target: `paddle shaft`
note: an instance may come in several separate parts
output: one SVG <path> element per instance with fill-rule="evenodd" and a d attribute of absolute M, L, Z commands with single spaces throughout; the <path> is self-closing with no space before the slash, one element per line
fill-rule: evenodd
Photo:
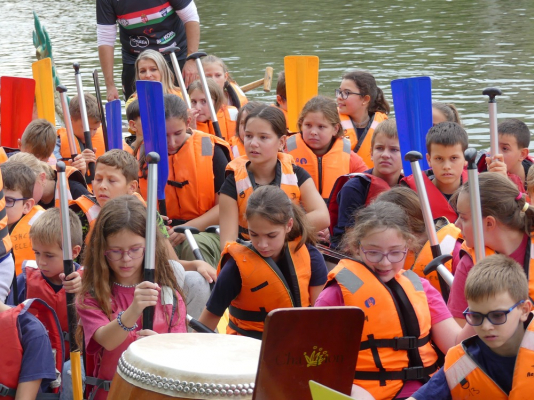
<path fill-rule="evenodd" d="M 67 88 L 61 85 L 55 89 L 60 93 L 60 97 L 62 109 L 64 115 L 65 127 L 67 133 L 67 137 L 72 161 L 77 156 L 76 139 L 73 132 L 72 123 L 70 116 L 70 112 L 67 100 Z"/>
<path fill-rule="evenodd" d="M 468 163 L 467 167 L 469 184 L 469 197 L 473 229 L 475 253 L 475 264 L 485 258 L 485 250 L 481 206 L 480 192 L 478 175 L 478 171 L 476 163 L 476 149 L 470 148 L 465 151 L 465 158 Z"/>
<path fill-rule="evenodd" d="M 88 121 L 87 112 L 84 93 L 83 89 L 83 85 L 79 68 L 79 64 L 75 63 L 74 62 L 73 66 L 75 70 L 75 78 L 77 87 L 79 106 L 80 104 L 80 111 L 84 133 L 85 148 L 89 149 L 93 152 L 92 140 Z M 89 173 L 86 179 L 88 183 L 92 182 L 95 172 L 95 163 L 91 162 L 89 165 Z"/>
<path fill-rule="evenodd" d="M 105 148 L 106 153 L 109 149 L 107 131 L 107 123 L 101 95 L 99 83 L 99 79 L 98 70 L 94 68 L 93 74 L 93 78 L 95 89 L 96 96 L 98 104 L 99 112 L 101 117 L 101 121 Z"/>
<path fill-rule="evenodd" d="M 215 332 L 197 320 L 193 319 L 188 313 L 186 317 L 187 318 L 188 324 L 194 330 L 199 333 L 215 333 Z"/>
<path fill-rule="evenodd" d="M 170 54 L 171 60 L 175 73 L 176 76 L 178 80 L 183 99 L 184 100 L 187 107 L 187 109 L 191 109 L 191 102 L 185 86 L 185 84 L 179 64 L 176 55 L 174 51 L 171 51 Z"/>
<path fill-rule="evenodd" d="M 146 236 L 146 245 L 144 265 L 144 277 L 145 281 L 154 282 L 155 276 L 155 251 L 157 218 L 156 220 L 157 205 L 158 163 L 160 159 L 159 155 L 155 152 L 151 152 L 146 157 L 148 164 L 148 174 L 147 205 Z M 153 329 L 154 305 L 143 309 L 143 329 Z"/>
<path fill-rule="evenodd" d="M 62 238 L 62 247 L 64 272 L 66 278 L 74 271 L 72 252 L 68 197 L 67 180 L 65 172 L 66 168 L 64 162 L 59 161 L 56 166 L 58 177 L 60 204 L 61 230 Z M 78 358 L 78 371 L 75 364 L 71 366 L 71 371 L 74 399 L 78 400 L 82 400 L 82 384 L 81 367 L 79 362 L 80 358 L 80 352 L 75 337 L 77 326 L 77 318 L 75 306 L 75 293 L 66 293 L 67 313 L 69 340 L 71 359 Z"/>
<path fill-rule="evenodd" d="M 200 58 L 196 58 L 195 60 L 199 74 L 199 75 L 209 108 L 212 122 L 216 136 L 222 138 L 220 127 L 217 118 L 217 114 L 215 110 L 207 82 L 203 68 L 202 63 Z"/>
<path fill-rule="evenodd" d="M 496 96 L 502 94 L 501 90 L 497 88 L 491 87 L 483 90 L 482 94 L 489 96 L 488 106 L 489 112 L 490 134 L 490 152 L 492 157 L 499 153 L 498 142 L 498 136 L 497 113 L 497 109 Z"/>

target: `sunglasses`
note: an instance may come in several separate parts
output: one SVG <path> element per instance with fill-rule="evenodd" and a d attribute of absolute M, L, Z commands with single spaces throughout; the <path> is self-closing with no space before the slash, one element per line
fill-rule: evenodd
<path fill-rule="evenodd" d="M 498 310 L 496 311 L 492 311 L 486 314 L 481 314 L 483 313 L 469 311 L 468 307 L 463 313 L 467 323 L 472 326 L 480 326 L 483 322 L 486 317 L 490 323 L 494 325 L 501 325 L 507 323 L 507 315 L 514 309 L 521 304 L 525 302 L 525 300 L 521 300 L 515 304 L 507 310 L 503 311 Z"/>

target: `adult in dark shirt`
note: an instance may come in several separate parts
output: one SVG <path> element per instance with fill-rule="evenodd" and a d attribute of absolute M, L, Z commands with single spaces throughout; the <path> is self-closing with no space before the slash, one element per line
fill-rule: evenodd
<path fill-rule="evenodd" d="M 185 63 L 186 56 L 197 51 L 200 39 L 200 25 L 196 6 L 193 0 L 131 0 L 125 1 L 103 0 L 97 0 L 96 8 L 97 24 L 97 41 L 100 61 L 105 80 L 108 101 L 119 98 L 113 75 L 114 53 L 114 46 L 116 38 L 116 24 L 119 24 L 123 68 L 122 73 L 122 84 L 125 97 L 127 100 L 134 91 L 135 70 L 134 65 L 138 55 L 145 49 L 151 49 L 164 52 L 167 47 L 176 46 L 182 49 L 177 53 L 177 57 L 180 62 L 186 86 L 199 77 L 194 59 Z"/>

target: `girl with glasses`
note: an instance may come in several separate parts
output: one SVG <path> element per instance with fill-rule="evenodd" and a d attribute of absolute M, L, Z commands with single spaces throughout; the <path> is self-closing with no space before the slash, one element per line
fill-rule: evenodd
<path fill-rule="evenodd" d="M 155 266 L 155 284 L 144 280 L 144 262 L 147 212 L 145 206 L 133 196 L 121 196 L 107 202 L 98 216 L 84 256 L 84 273 L 81 292 L 77 295 L 77 309 L 83 329 L 86 353 L 94 366 L 93 370 L 88 369 L 88 375 L 109 382 L 114 376 L 119 358 L 128 345 L 139 338 L 160 333 L 175 332 L 186 332 L 186 310 L 181 289 L 178 285 L 171 262 L 166 255 L 165 240 L 160 230 L 156 229 Z M 155 306 L 153 329 L 149 330 L 142 327 L 142 312 L 148 306 Z M 107 398 L 107 392 L 95 387 L 97 400 Z"/>
<path fill-rule="evenodd" d="M 339 114 L 341 119 L 342 126 L 346 135 L 350 138 L 352 150 L 361 156 L 367 165 L 372 167 L 373 163 L 371 159 L 371 149 L 370 142 L 374 130 L 379 123 L 387 119 L 390 109 L 389 105 L 382 91 L 377 85 L 374 77 L 370 73 L 362 71 L 352 71 L 343 75 L 339 89 L 335 90 Z"/>
<path fill-rule="evenodd" d="M 343 239 L 343 245 L 354 259 L 344 259 L 329 273 L 327 285 L 317 300 L 315 306 L 356 306 L 364 310 L 366 316 L 356 368 L 354 384 L 363 387 L 377 399 L 403 399 L 409 397 L 437 371 L 440 366 L 436 348 L 445 353 L 460 340 L 470 335 L 472 329 L 466 328 L 464 333 L 451 316 L 441 295 L 427 280 L 418 276 L 412 271 L 403 269 L 407 251 L 417 249 L 417 238 L 410 232 L 408 217 L 397 204 L 378 201 L 359 211 L 356 215 L 353 227 L 348 230 Z"/>

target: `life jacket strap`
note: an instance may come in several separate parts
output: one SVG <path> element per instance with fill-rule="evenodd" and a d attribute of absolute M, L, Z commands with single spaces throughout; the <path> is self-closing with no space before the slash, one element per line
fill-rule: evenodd
<path fill-rule="evenodd" d="M 183 188 L 184 186 L 189 184 L 188 180 L 182 181 L 184 182 L 180 182 L 169 180 L 167 182 L 168 185 L 179 188 Z"/>
<path fill-rule="evenodd" d="M 262 339 L 263 332 L 256 331 L 250 330 L 246 330 L 238 327 L 230 320 L 229 319 L 228 325 L 229 327 L 237 332 L 242 335 L 245 336 L 259 340 L 263 340 Z"/>
<path fill-rule="evenodd" d="M 240 320 L 254 322 L 264 322 L 268 314 L 264 307 L 260 308 L 260 311 L 255 311 L 245 310 L 229 305 L 229 311 L 230 315 Z"/>
<path fill-rule="evenodd" d="M 420 339 L 414 336 L 395 337 L 392 339 L 374 339 L 373 344 L 369 341 L 362 341 L 360 347 L 360 351 L 370 349 L 371 347 L 388 348 L 392 348 L 397 351 L 398 350 L 407 350 L 416 349 L 425 345 L 430 341 L 430 334 L 425 337 Z"/>
<path fill-rule="evenodd" d="M 399 371 L 381 371 L 377 372 L 365 371 L 356 371 L 354 377 L 359 380 L 400 380 L 404 381 L 413 380 L 420 380 L 427 379 L 432 374 L 439 369 L 438 364 L 436 363 L 428 367 L 409 367 Z"/>

